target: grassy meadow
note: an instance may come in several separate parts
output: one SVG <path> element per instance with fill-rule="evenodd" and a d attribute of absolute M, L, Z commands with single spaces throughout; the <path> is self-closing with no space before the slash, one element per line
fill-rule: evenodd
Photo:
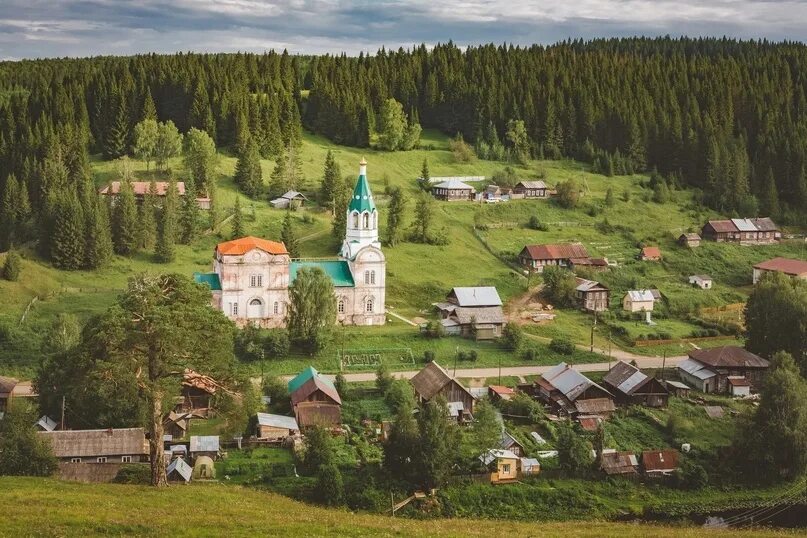
<path fill-rule="evenodd" d="M 585 165 L 571 161 L 531 161 L 527 166 L 513 166 L 521 178 L 544 177 L 549 184 L 574 177 L 584 190 L 578 209 L 565 210 L 546 200 L 522 200 L 499 204 L 435 203 L 435 225 L 451 239 L 446 246 L 430 246 L 405 242 L 387 249 L 387 308 L 405 317 L 428 316 L 432 307 L 452 286 L 495 285 L 504 301 L 527 291 L 527 280 L 511 263 L 513 256 L 527 243 L 583 241 L 592 256 L 602 256 L 618 263 L 621 268 L 596 276 L 612 288 L 613 311 L 627 288 L 658 287 L 668 300 L 668 314 L 657 317 L 654 332 L 664 331 L 674 337 L 687 337 L 695 327 L 685 317 L 702 306 L 714 308 L 742 302 L 750 289 L 750 265 L 776 255 L 807 258 L 804 244 L 789 243 L 760 247 L 707 243 L 693 251 L 677 246 L 674 241 L 680 232 L 697 229 L 706 219 L 717 215 L 698 208 L 691 191 L 674 191 L 668 204 L 649 202 L 643 176 L 606 177 L 588 172 Z M 230 225 L 226 220 L 188 246 L 178 245 L 175 263 L 156 264 L 149 253 L 140 253 L 131 258 L 116 257 L 105 267 L 96 271 L 58 271 L 27 248 L 19 282 L 0 281 L 0 322 L 33 336 L 43 333 L 58 313 L 70 313 L 84 319 L 109 307 L 130 276 L 139 272 L 171 271 L 186 274 L 210 270 L 215 243 L 230 238 Z M 359 159 L 367 157 L 369 178 L 382 213 L 381 234 L 385 227 L 386 185 L 400 185 L 410 196 L 408 211 L 411 220 L 417 188 L 415 181 L 424 159 L 428 159 L 431 176 L 491 175 L 507 163 L 490 161 L 456 162 L 444 135 L 426 130 L 421 141 L 422 149 L 393 153 L 337 146 L 322 137 L 305 133 L 301 155 L 305 193 L 316 195 L 327 150 L 332 150 L 344 176 L 356 176 Z M 459 347 L 479 350 L 479 365 L 520 364 L 524 360 L 493 345 L 456 339 L 422 340 L 413 327 L 391 318 L 388 327 L 339 329 L 335 344 L 316 357 L 292 356 L 263 365 L 277 374 L 295 372 L 305 360 L 328 371 L 336 369 L 338 348 L 368 349 L 410 347 L 416 356 L 431 348 L 443 362 L 451 359 Z M 278 239 L 284 211 L 271 209 L 267 199 L 251 200 L 238 194 L 232 179 L 237 159 L 223 151 L 219 162 L 217 202 L 222 221 L 229 215 L 236 196 L 240 196 L 248 234 Z M 330 215 L 314 205 L 293 213 L 303 257 L 334 256 L 339 244 L 330 234 Z M 567 336 L 579 343 L 589 343 L 591 317 L 569 309 L 559 312 L 556 321 L 527 327 L 530 333 L 544 337 Z M 26 375 L 39 359 L 35 337 L 31 343 L 0 356 L 2 370 Z M 99 187 L 119 176 L 118 163 L 92 159 L 94 180 Z M 624 348 L 649 329 L 629 320 L 611 319 L 611 326 L 624 325 L 624 335 L 613 343 Z M 638 262 L 634 259 L 639 241 L 660 246 L 665 257 L 661 263 Z M 716 279 L 715 289 L 705 291 L 691 288 L 685 279 L 691 273 L 708 273 Z M 133 159 L 134 174 L 141 180 L 164 177 Z M 549 227 L 547 231 L 528 230 L 525 224 L 533 214 Z M 180 157 L 170 160 L 168 167 L 180 181 L 185 173 Z M 598 329 L 594 341 L 599 347 L 608 347 L 608 332 Z M 544 344 L 536 342 L 543 363 L 555 360 Z M 607 208 L 603 201 L 609 187 L 615 192 L 615 204 Z M 264 181 L 268 180 L 275 163 L 263 159 Z M 638 354 L 660 354 L 665 348 L 635 348 Z M 598 360 L 594 355 L 574 355 L 570 362 Z M 23 314 L 36 296 L 24 320 Z"/>

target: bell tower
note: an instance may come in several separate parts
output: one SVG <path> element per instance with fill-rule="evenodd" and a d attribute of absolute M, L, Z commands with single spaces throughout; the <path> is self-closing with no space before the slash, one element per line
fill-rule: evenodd
<path fill-rule="evenodd" d="M 347 209 L 346 232 L 340 255 L 348 259 L 353 259 L 361 248 L 371 246 L 380 249 L 381 245 L 378 237 L 378 220 L 379 216 L 367 178 L 366 171 L 367 162 L 363 157 L 359 165 L 359 175 L 349 204 Z"/>

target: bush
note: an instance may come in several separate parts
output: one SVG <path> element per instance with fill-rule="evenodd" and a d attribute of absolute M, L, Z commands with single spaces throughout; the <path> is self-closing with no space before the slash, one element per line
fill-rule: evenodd
<path fill-rule="evenodd" d="M 5 280 L 12 281 L 17 281 L 21 271 L 21 256 L 14 250 L 8 252 L 2 270 L 2 276 Z"/>
<path fill-rule="evenodd" d="M 375 383 L 377 388 L 381 394 L 386 394 L 392 385 L 394 379 L 391 374 L 389 368 L 383 362 L 378 365 L 376 372 L 376 378 Z"/>
<path fill-rule="evenodd" d="M 271 358 L 278 358 L 288 355 L 290 348 L 290 342 L 288 330 L 281 328 L 267 330 L 263 340 L 263 347 L 266 355 Z"/>
<path fill-rule="evenodd" d="M 513 187 L 518 183 L 519 179 L 515 169 L 509 166 L 508 166 L 493 173 L 491 177 L 491 183 L 503 187 Z"/>
<path fill-rule="evenodd" d="M 502 346 L 510 350 L 517 350 L 523 342 L 523 330 L 519 325 L 513 322 L 508 322 L 505 326 L 503 330 L 502 336 L 499 340 Z"/>
<path fill-rule="evenodd" d="M 470 162 L 475 160 L 476 156 L 471 146 L 464 141 L 462 134 L 458 133 L 455 138 L 449 140 L 449 148 L 457 162 Z"/>
<path fill-rule="evenodd" d="M 579 189 L 577 183 L 574 179 L 570 179 L 564 182 L 561 182 L 556 185 L 557 195 L 555 198 L 556 203 L 562 207 L 568 209 L 572 209 L 577 206 L 579 199 Z"/>
<path fill-rule="evenodd" d="M 529 348 L 524 351 L 523 356 L 524 360 L 530 361 L 534 361 L 538 358 L 538 354 L 536 349 L 532 348 Z"/>
<path fill-rule="evenodd" d="M 429 321 L 421 331 L 424 336 L 428 338 L 441 338 L 446 335 L 444 326 L 438 321 L 433 320 Z"/>
<path fill-rule="evenodd" d="M 316 499 L 323 504 L 330 506 L 338 506 L 344 503 L 344 485 L 342 476 L 338 467 L 334 464 L 325 464 L 318 467 L 315 492 Z"/>
<path fill-rule="evenodd" d="M 572 355 L 575 350 L 575 346 L 573 342 L 566 337 L 556 337 L 551 340 L 549 347 L 550 349 L 560 354 L 567 355 Z"/>
<path fill-rule="evenodd" d="M 423 355 L 424 361 L 427 364 L 434 361 L 435 359 L 435 352 L 432 350 L 425 350 Z"/>
<path fill-rule="evenodd" d="M 534 230 L 541 231 L 548 231 L 549 227 L 545 224 L 542 223 L 536 215 L 532 215 L 529 219 L 527 223 L 527 227 Z"/>
<path fill-rule="evenodd" d="M 144 485 L 149 485 L 151 482 L 151 470 L 150 465 L 144 464 L 134 464 L 122 466 L 112 481 L 114 483 Z"/>

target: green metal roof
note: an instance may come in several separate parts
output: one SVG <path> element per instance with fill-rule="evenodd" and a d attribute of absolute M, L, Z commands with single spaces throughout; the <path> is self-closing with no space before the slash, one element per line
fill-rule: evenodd
<path fill-rule="evenodd" d="M 335 287 L 354 287 L 354 280 L 348 262 L 344 260 L 312 260 L 310 261 L 299 260 L 290 262 L 290 283 L 295 280 L 299 269 L 305 267 L 319 267 L 330 277 Z"/>
<path fill-rule="evenodd" d="M 303 385 L 312 378 L 317 377 L 324 383 L 335 390 L 335 387 L 331 381 L 326 378 L 321 376 L 316 369 L 311 366 L 309 366 L 299 374 L 288 382 L 288 390 L 290 394 L 298 390 Z"/>
<path fill-rule="evenodd" d="M 196 272 L 193 276 L 196 283 L 208 285 L 213 291 L 221 291 L 222 289 L 220 281 L 218 274 L 214 273 L 200 273 Z"/>
<path fill-rule="evenodd" d="M 363 174 L 358 176 L 358 178 L 348 210 L 353 211 L 363 212 L 365 211 L 372 212 L 376 210 L 376 208 L 366 175 Z"/>

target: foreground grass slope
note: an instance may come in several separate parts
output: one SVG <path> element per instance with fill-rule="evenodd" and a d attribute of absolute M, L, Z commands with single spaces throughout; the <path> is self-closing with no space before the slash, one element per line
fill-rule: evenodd
<path fill-rule="evenodd" d="M 163 536 L 178 534 L 185 536 L 251 536 L 260 535 L 315 536 L 504 536 L 626 537 L 640 536 L 682 537 L 703 535 L 703 529 L 608 523 L 547 523 L 535 524 L 465 519 L 419 521 L 351 513 L 305 505 L 281 496 L 233 486 L 200 484 L 160 490 L 139 486 L 75 484 L 47 479 L 0 477 L 0 512 L 3 516 L 0 536 L 83 536 L 116 535 Z M 750 531 L 710 531 L 709 536 L 786 536 L 784 532 L 754 530 Z"/>

